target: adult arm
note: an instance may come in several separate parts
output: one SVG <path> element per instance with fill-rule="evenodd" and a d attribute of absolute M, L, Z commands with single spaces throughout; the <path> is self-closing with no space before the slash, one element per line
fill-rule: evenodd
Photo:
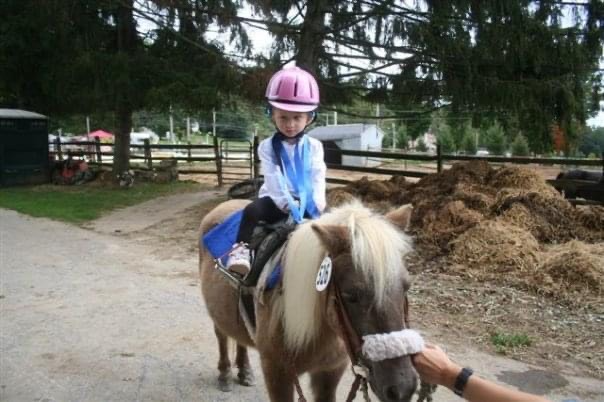
<path fill-rule="evenodd" d="M 441 385 L 453 390 L 457 377 L 463 368 L 451 361 L 440 347 L 433 345 L 427 344 L 425 349 L 413 357 L 413 363 L 420 376 L 425 382 Z M 548 402 L 549 400 L 539 396 L 507 388 L 482 378 L 474 374 L 469 377 L 463 392 L 463 398 L 471 402 Z"/>

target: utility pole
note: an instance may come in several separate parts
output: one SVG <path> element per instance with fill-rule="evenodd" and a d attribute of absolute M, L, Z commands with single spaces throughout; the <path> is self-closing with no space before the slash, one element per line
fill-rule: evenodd
<path fill-rule="evenodd" d="M 170 140 L 173 144 L 174 140 L 174 133 L 173 124 L 172 105 L 170 105 L 169 113 L 170 113 L 169 117 L 170 131 Z"/>
<path fill-rule="evenodd" d="M 329 114 L 326 113 L 326 126 L 329 126 Z"/>
<path fill-rule="evenodd" d="M 215 138 L 216 136 L 216 112 L 214 108 L 213 107 L 212 114 L 213 118 L 212 129 L 212 133 Z"/>
<path fill-rule="evenodd" d="M 377 127 L 380 127 L 380 119 L 379 121 L 380 113 L 380 105 L 378 104 L 376 104 L 376 123 Z"/>
<path fill-rule="evenodd" d="M 191 130 L 190 119 L 188 116 L 186 119 L 186 134 L 187 142 L 191 141 L 190 140 L 190 132 Z"/>
<path fill-rule="evenodd" d="M 391 126 L 392 128 L 392 151 L 394 151 L 396 147 L 396 140 L 395 127 L 395 123 L 393 122 Z"/>
<path fill-rule="evenodd" d="M 337 115 L 337 111 L 334 111 L 334 125 L 338 125 Z"/>
<path fill-rule="evenodd" d="M 89 140 L 90 130 L 90 120 L 88 115 L 86 118 L 87 137 Z"/>

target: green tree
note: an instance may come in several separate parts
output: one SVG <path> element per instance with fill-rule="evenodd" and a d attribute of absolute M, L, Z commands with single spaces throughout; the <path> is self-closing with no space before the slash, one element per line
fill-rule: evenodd
<path fill-rule="evenodd" d="M 419 138 L 416 143 L 416 145 L 415 150 L 419 152 L 427 152 L 428 150 L 428 149 L 423 139 L 424 138 Z"/>
<path fill-rule="evenodd" d="M 475 130 L 474 130 L 467 131 L 462 140 L 461 148 L 466 154 L 471 155 L 475 155 L 477 151 L 477 147 L 476 140 L 477 131 Z"/>
<path fill-rule="evenodd" d="M 309 65 L 322 79 L 326 102 L 349 100 L 355 96 L 386 105 L 393 111 L 392 118 L 416 119 L 445 105 L 452 115 L 482 119 L 487 113 L 492 118 L 514 120 L 527 134 L 533 149 L 549 148 L 549 124 L 557 121 L 566 132 L 573 119 L 583 123 L 589 111 L 597 108 L 601 80 L 597 78 L 604 37 L 603 21 L 604 5 L 600 0 L 582 2 L 516 1 L 419 1 L 410 5 L 404 2 L 317 0 L 301 4 L 297 2 L 250 0 L 253 5 L 264 12 L 266 18 L 258 18 L 253 23 L 262 24 L 275 36 L 272 60 L 281 60 L 285 54 L 293 54 L 298 63 Z M 409 127 L 409 135 L 415 138 L 423 132 Z M 392 72 L 392 66 L 401 66 L 400 72 Z M 590 93 L 595 93 L 596 102 L 591 101 Z M 463 136 L 455 136 L 457 144 Z"/>
<path fill-rule="evenodd" d="M 490 127 L 486 130 L 485 137 L 485 143 L 487 148 L 491 154 L 496 155 L 503 155 L 507 148 L 506 143 L 506 139 L 504 130 L 497 122 Z"/>
<path fill-rule="evenodd" d="M 445 153 L 450 154 L 455 152 L 457 148 L 456 147 L 454 139 L 450 132 L 451 131 L 445 131 L 441 133 L 437 136 L 437 140 L 441 147 L 441 152 Z"/>
<path fill-rule="evenodd" d="M 401 124 L 398 129 L 397 132 L 397 147 L 400 149 L 408 149 L 409 139 L 410 139 L 408 135 L 407 134 L 407 127 L 403 124 Z"/>
<path fill-rule="evenodd" d="M 434 118 L 431 126 L 432 132 L 437 136 L 437 140 L 441 147 L 441 152 L 446 153 L 451 153 L 455 152 L 456 148 L 455 141 L 451 133 L 451 129 L 444 117 L 444 113 L 437 113 Z"/>
<path fill-rule="evenodd" d="M 604 127 L 599 127 L 595 128 L 588 128 L 581 141 L 578 148 L 584 155 L 591 155 L 589 154 L 602 155 L 604 152 Z"/>
<path fill-rule="evenodd" d="M 6 0 L 0 4 L 0 13 L 12 17 L 0 20 L 0 36 L 8 40 L 0 40 L 0 106 L 31 109 L 59 119 L 77 114 L 88 115 L 97 114 L 113 116 L 112 127 L 105 127 L 115 133 L 115 152 L 113 170 L 116 175 L 129 169 L 129 137 L 133 125 L 132 116 L 135 111 L 145 108 L 157 108 L 165 110 L 171 104 L 184 106 L 218 105 L 219 93 L 227 92 L 238 84 L 233 77 L 231 63 L 226 60 L 216 46 L 204 44 L 203 34 L 211 22 L 224 26 L 232 23 L 228 19 L 222 20 L 196 15 L 189 0 L 177 0 L 169 2 L 148 2 L 149 7 L 155 4 L 169 4 L 163 9 L 168 23 L 160 22 L 158 28 L 148 32 L 139 32 L 137 28 L 140 4 L 130 0 L 93 0 L 84 2 L 73 0 L 48 0 L 42 8 L 39 3 L 31 0 Z M 234 9 L 228 0 L 223 0 L 210 5 L 227 13 Z"/>
<path fill-rule="evenodd" d="M 529 144 L 525 137 L 519 132 L 514 139 L 511 145 L 511 151 L 513 156 L 528 156 L 530 153 Z"/>

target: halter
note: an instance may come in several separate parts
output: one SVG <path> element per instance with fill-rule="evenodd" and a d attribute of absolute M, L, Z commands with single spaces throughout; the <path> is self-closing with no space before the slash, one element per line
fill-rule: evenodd
<path fill-rule="evenodd" d="M 344 341 L 349 358 L 350 358 L 352 371 L 355 377 L 347 397 L 346 402 L 352 402 L 355 398 L 360 387 L 366 402 L 370 401 L 368 389 L 367 375 L 360 374 L 363 372 L 368 373 L 369 369 L 362 358 L 363 354 L 363 341 L 352 325 L 349 315 L 343 302 L 340 289 L 336 283 L 332 282 L 330 286 L 334 296 L 333 300 L 336 311 L 340 333 Z M 298 402 L 306 402 L 305 398 L 295 372 L 295 368 L 291 366 L 294 376 L 294 382 L 295 388 L 299 396 Z M 405 328 L 409 328 L 409 308 L 407 295 L 405 294 L 403 305 Z"/>

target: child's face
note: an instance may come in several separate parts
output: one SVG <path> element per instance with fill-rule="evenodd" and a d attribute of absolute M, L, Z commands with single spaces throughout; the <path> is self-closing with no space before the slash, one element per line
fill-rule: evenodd
<path fill-rule="evenodd" d="M 305 129 L 306 126 L 311 123 L 311 117 L 310 113 L 304 112 L 294 112 L 282 110 L 274 107 L 272 113 L 272 118 L 278 130 L 286 136 L 292 138 Z"/>

